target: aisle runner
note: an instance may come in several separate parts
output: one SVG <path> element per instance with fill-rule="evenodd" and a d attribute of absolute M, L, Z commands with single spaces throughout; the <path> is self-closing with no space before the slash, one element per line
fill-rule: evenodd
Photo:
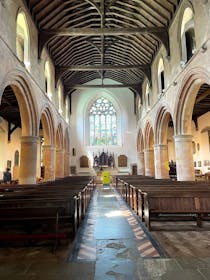
<path fill-rule="evenodd" d="M 96 245 L 97 241 L 94 236 L 96 220 L 101 214 L 98 213 L 97 208 L 103 202 L 99 201 L 100 195 L 98 186 L 94 194 L 90 205 L 88 214 L 81 230 L 78 236 L 77 240 L 71 259 L 73 261 L 96 261 Z M 127 221 L 132 229 L 134 236 L 134 240 L 136 243 L 136 249 L 138 247 L 139 257 L 146 258 L 156 258 L 163 257 L 164 255 L 161 250 L 147 232 L 141 225 L 138 219 L 127 206 L 118 193 L 110 186 L 108 192 L 116 197 L 116 201 L 114 206 L 115 210 L 117 208 L 118 210 Z"/>

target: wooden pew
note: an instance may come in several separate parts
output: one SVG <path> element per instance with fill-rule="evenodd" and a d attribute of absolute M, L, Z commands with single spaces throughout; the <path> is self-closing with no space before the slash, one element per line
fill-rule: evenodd
<path fill-rule="evenodd" d="M 47 185 L 23 185 L 11 186 L 7 185 L 5 189 L 2 185 L 0 188 L 0 213 L 1 211 L 0 220 L 1 224 L 16 223 L 23 226 L 24 229 L 25 224 L 29 225 L 31 221 L 37 221 L 40 223 L 46 223 L 50 225 L 55 221 L 54 217 L 57 215 L 60 219 L 58 225 L 68 223 L 75 233 L 81 223 L 82 217 L 84 217 L 86 211 L 93 191 L 94 184 L 88 180 L 82 180 L 82 184 L 76 181 L 79 180 L 68 180 L 63 183 L 59 182 L 58 186 L 53 184 Z M 64 238 L 65 232 L 59 235 L 55 232 L 51 233 L 34 235 L 33 233 L 28 235 L 28 239 L 34 237 L 34 239 L 44 237 L 55 237 L 57 243 L 57 238 Z M 13 239 L 15 235 L 12 235 L 8 232 L 8 239 Z M 0 240 L 7 238 L 4 234 L 0 234 Z M 27 208 L 27 213 L 24 219 L 24 212 L 25 214 Z M 70 184 L 74 181 L 74 185 Z M 54 214 L 57 209 L 57 214 Z M 21 239 L 21 236 L 17 237 Z M 55 227 L 56 229 L 56 222 Z"/>
<path fill-rule="evenodd" d="M 189 217 L 190 213 L 196 216 L 197 227 L 202 227 L 202 221 L 204 216 L 210 214 L 210 191 L 205 193 L 201 192 L 202 193 L 196 192 L 183 192 L 177 191 L 179 192 L 175 192 L 169 193 L 170 192 L 158 193 L 144 193 L 145 198 L 144 207 L 145 207 L 144 211 L 144 215 L 145 223 L 149 230 L 152 230 L 151 223 L 151 217 L 161 214 L 173 215 L 171 218 L 174 218 L 174 215 L 177 215 L 177 219 L 183 218 L 183 214 Z"/>

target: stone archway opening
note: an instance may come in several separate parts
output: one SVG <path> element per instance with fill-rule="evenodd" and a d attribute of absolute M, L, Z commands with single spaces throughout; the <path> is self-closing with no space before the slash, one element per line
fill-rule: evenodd
<path fill-rule="evenodd" d="M 51 181 L 55 180 L 55 139 L 54 122 L 52 116 L 52 114 L 48 108 L 46 108 L 42 113 L 40 121 L 39 130 L 39 152 L 38 169 L 40 173 L 42 180 L 47 181 Z"/>
<path fill-rule="evenodd" d="M 191 127 L 192 135 L 192 147 L 193 159 L 194 163 L 195 175 L 210 173 L 210 115 L 210 85 L 204 82 L 200 87 L 197 93 L 195 100 L 192 113 L 192 123 Z"/>
<path fill-rule="evenodd" d="M 58 178 L 63 178 L 64 176 L 64 143 L 63 134 L 63 130 L 61 125 L 59 125 L 56 132 L 56 162 L 55 177 Z"/>
<path fill-rule="evenodd" d="M 146 176 L 150 176 L 154 177 L 155 175 L 155 171 L 154 154 L 154 134 L 152 126 L 149 124 L 147 124 L 145 132 L 145 147 L 144 152 L 145 170 L 145 174 Z"/>
<path fill-rule="evenodd" d="M 0 105 L 0 148 L 1 152 L 0 163 L 0 167 L 1 179 L 3 172 L 7 167 L 11 169 L 12 175 L 13 180 L 19 180 L 19 167 L 20 169 L 19 161 L 17 165 L 14 160 L 16 151 L 20 153 L 21 143 L 20 139 L 22 134 L 22 128 L 20 110 L 18 102 L 12 87 L 8 85 L 4 90 L 1 100 Z"/>

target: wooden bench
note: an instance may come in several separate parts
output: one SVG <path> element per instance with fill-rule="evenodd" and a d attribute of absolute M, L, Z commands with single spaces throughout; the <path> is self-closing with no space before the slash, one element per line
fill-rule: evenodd
<path fill-rule="evenodd" d="M 56 225 L 69 224 L 66 228 L 70 230 L 69 225 L 70 225 L 74 233 L 76 232 L 87 209 L 93 190 L 94 185 L 85 179 L 85 186 L 78 182 L 69 184 L 69 181 L 61 183 L 58 186 L 53 184 L 49 185 L 20 185 L 14 186 L 8 185 L 5 189 L 4 185 L 0 187 L 0 221 L 2 225 L 17 224 L 22 227 L 31 228 L 32 224 L 36 223 L 50 225 L 54 224 L 54 228 L 58 228 Z M 7 234 L 0 233 L 0 240 L 6 240 L 24 239 L 27 235 L 27 239 L 55 238 L 56 242 L 58 238 L 66 238 L 66 232 L 50 232 L 34 234 L 32 231 L 29 235 L 24 233 L 17 235 L 8 230 Z M 55 217 L 58 219 L 56 224 Z"/>
<path fill-rule="evenodd" d="M 200 192 L 202 193 L 192 191 L 184 192 L 177 191 L 177 192 L 148 193 L 144 193 L 144 217 L 145 223 L 149 230 L 152 230 L 151 223 L 151 218 L 158 215 L 158 219 L 160 214 L 167 214 L 168 218 L 173 219 L 176 217 L 176 219 L 183 219 L 183 215 L 189 217 L 189 215 L 196 215 L 197 226 L 201 228 L 202 224 L 203 216 L 210 214 L 210 191 L 205 193 L 206 192 Z"/>

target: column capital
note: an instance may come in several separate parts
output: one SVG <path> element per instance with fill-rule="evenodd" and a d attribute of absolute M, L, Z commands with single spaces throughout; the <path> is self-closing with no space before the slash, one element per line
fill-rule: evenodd
<path fill-rule="evenodd" d="M 39 137 L 37 136 L 22 136 L 21 139 L 21 143 L 38 143 Z"/>
<path fill-rule="evenodd" d="M 56 149 L 56 153 L 64 154 L 65 152 L 65 150 L 63 149 Z"/>
<path fill-rule="evenodd" d="M 153 152 L 153 149 L 149 148 L 148 149 L 144 149 L 143 152 Z"/>
<path fill-rule="evenodd" d="M 174 138 L 176 142 L 188 142 L 186 141 L 192 142 L 193 136 L 191 135 L 186 135 L 188 134 L 184 135 L 174 135 Z"/>
<path fill-rule="evenodd" d="M 168 145 L 164 144 L 155 144 L 154 146 L 154 150 L 155 149 L 165 150 L 168 149 Z"/>
<path fill-rule="evenodd" d="M 50 150 L 51 151 L 56 150 L 55 146 L 51 145 L 43 145 L 43 149 L 46 150 Z"/>

